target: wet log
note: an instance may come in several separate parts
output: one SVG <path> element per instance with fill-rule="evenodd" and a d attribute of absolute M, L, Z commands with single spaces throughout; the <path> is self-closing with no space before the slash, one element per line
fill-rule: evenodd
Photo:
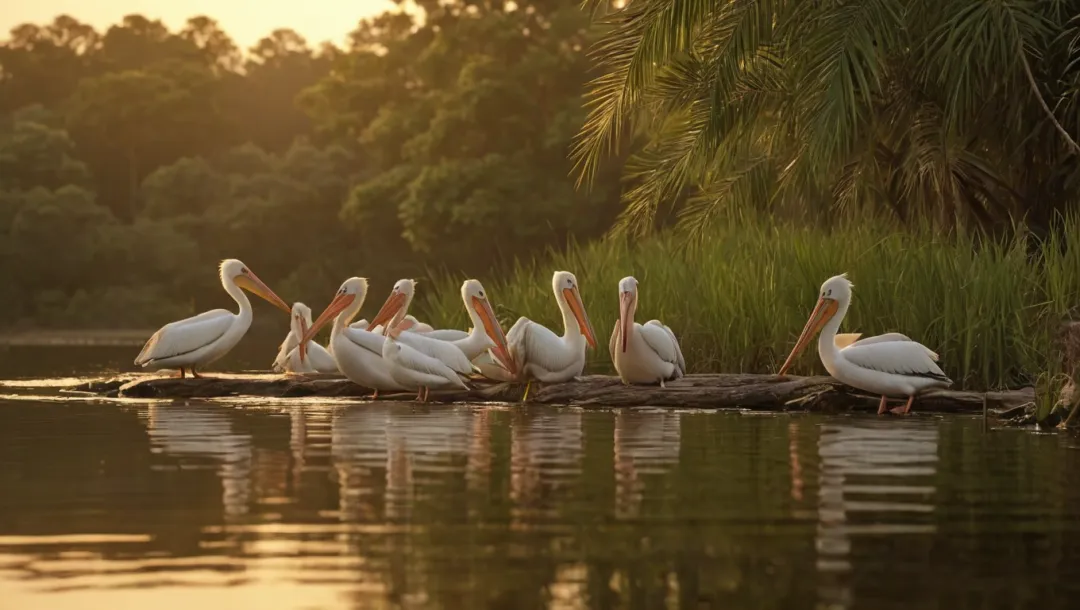
<path fill-rule="evenodd" d="M 837 382 L 829 377 L 806 377 L 740 374 L 689 375 L 661 387 L 623 385 L 617 377 L 597 375 L 580 377 L 570 382 L 554 384 L 533 383 L 528 393 L 527 403 L 599 408 L 638 407 L 709 409 L 737 408 L 760 411 L 876 411 L 879 397 L 865 394 Z M 179 379 L 141 376 L 83 384 L 73 390 L 134 398 L 177 399 L 239 397 L 320 397 L 369 398 L 372 392 L 347 380 L 330 376 L 237 375 Z M 982 413 L 984 396 L 992 412 L 997 413 L 1034 403 L 1034 389 L 1025 388 L 1001 392 L 938 391 L 916 399 L 912 412 L 963 413 Z M 473 380 L 468 391 L 431 391 L 430 402 L 520 403 L 525 392 L 525 384 Z M 415 393 L 380 393 L 379 400 L 415 400 Z"/>

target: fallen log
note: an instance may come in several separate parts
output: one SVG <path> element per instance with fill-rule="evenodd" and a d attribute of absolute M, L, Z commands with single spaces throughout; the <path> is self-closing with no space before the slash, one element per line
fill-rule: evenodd
<path fill-rule="evenodd" d="M 598 375 L 583 376 L 567 383 L 549 384 L 533 383 L 528 394 L 527 403 L 589 407 L 654 407 L 708 409 L 738 408 L 759 411 L 876 411 L 879 397 L 865 394 L 841 384 L 829 377 L 806 377 L 741 374 L 691 375 L 660 386 L 626 386 L 617 377 Z M 295 397 L 329 397 L 368 398 L 372 392 L 340 377 L 315 376 L 238 375 L 234 376 L 208 376 L 198 379 L 137 376 L 84 383 L 69 390 L 106 396 L 167 399 L 216 398 L 245 396 L 282 398 Z M 987 393 L 943 390 L 917 398 L 912 412 L 963 413 L 982 413 L 984 397 L 992 413 L 1014 410 L 1034 402 L 1034 388 Z M 431 391 L 429 402 L 520 403 L 525 390 L 524 384 L 473 380 L 468 391 Z M 414 401 L 415 393 L 380 393 L 379 400 Z"/>

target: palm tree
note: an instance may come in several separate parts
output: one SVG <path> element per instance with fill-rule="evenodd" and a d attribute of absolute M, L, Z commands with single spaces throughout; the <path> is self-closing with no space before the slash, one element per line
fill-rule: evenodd
<path fill-rule="evenodd" d="M 945 227 L 964 225 L 990 228 L 1019 220 L 1045 227 L 1054 213 L 1075 206 L 1080 178 L 1079 148 L 1073 138 L 1080 121 L 1080 0 L 632 0 L 601 18 L 606 31 L 592 53 L 603 73 L 588 86 L 589 115 L 571 151 L 580 183 L 590 183 L 606 153 L 629 146 L 635 150 L 624 171 L 629 182 L 618 230 L 640 233 L 654 228 L 659 213 L 673 206 L 682 227 L 699 231 L 713 217 L 750 210 L 804 216 L 859 210 L 888 214 L 903 223 L 926 218 Z"/>

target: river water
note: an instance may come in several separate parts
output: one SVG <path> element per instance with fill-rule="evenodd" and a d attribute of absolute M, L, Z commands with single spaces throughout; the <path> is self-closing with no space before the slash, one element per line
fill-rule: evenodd
<path fill-rule="evenodd" d="M 113 402 L 61 396 L 41 384 L 15 380 L 0 391 L 0 609 L 378 608 L 749 609 L 1075 608 L 1080 599 L 1080 441 L 1075 436 L 985 429 L 980 418 L 769 415 L 643 409 L 595 410 L 544 407 L 346 403 L 330 401 Z M 0 356 L 7 377 L 87 375 L 130 363 L 132 348 L 8 348 Z"/>

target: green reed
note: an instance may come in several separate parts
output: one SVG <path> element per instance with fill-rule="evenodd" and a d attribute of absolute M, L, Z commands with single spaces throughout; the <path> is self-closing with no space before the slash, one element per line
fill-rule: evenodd
<path fill-rule="evenodd" d="M 617 318 L 617 282 L 628 274 L 640 280 L 638 322 L 659 318 L 677 332 L 691 372 L 775 372 L 789 352 L 816 299 L 819 286 L 827 278 L 845 271 L 855 287 L 852 305 L 840 331 L 869 335 L 899 330 L 940 353 L 942 367 L 956 382 L 954 387 L 981 388 L 1015 386 L 1060 369 L 1054 341 L 1058 323 L 1080 299 L 1080 221 L 1064 220 L 1062 235 L 1037 244 L 1021 230 L 1008 239 L 995 240 L 964 233 L 945 236 L 928 228 L 900 232 L 879 223 L 852 223 L 831 230 L 756 222 L 716 229 L 704 243 L 684 247 L 678 235 L 664 235 L 634 243 L 612 239 L 549 253 L 530 263 L 517 264 L 505 278 L 481 278 L 506 329 L 524 315 L 561 333 L 561 323 L 550 285 L 552 272 L 567 269 L 578 277 L 584 302 L 599 337 L 599 349 L 590 353 L 590 372 L 611 371 L 607 342 Z M 463 278 L 440 278 L 419 298 L 418 311 L 436 326 L 467 328 L 467 319 L 457 290 Z M 814 349 L 808 349 L 791 370 L 796 374 L 824 373 Z"/>

